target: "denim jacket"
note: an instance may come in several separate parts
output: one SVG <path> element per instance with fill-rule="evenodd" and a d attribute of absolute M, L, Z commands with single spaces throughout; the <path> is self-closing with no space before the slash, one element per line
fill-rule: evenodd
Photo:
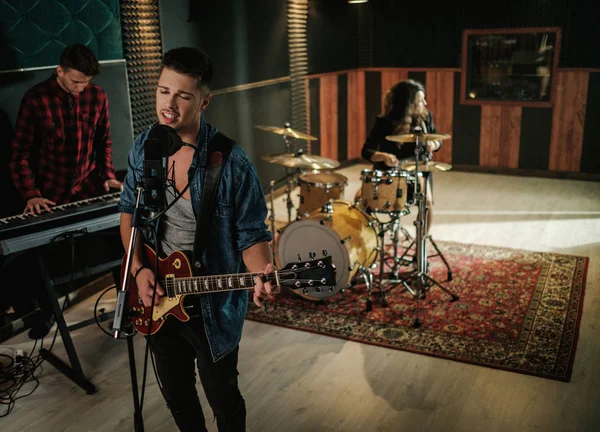
<path fill-rule="evenodd" d="M 219 186 L 206 249 L 203 256 L 203 261 L 208 274 L 224 274 L 247 272 L 242 257 L 242 251 L 260 242 L 272 241 L 272 235 L 265 222 L 268 213 L 265 197 L 255 167 L 240 146 L 236 144 L 223 168 L 222 178 Z M 213 358 L 215 362 L 229 353 L 239 344 L 248 303 L 248 291 L 240 290 L 199 295 L 205 330 Z M 200 209 L 207 153 L 207 144 L 218 131 L 202 118 L 195 154 L 188 172 L 189 189 L 193 208 L 196 215 Z M 144 143 L 151 128 L 149 128 L 136 138 L 128 157 L 128 171 L 125 178 L 124 187 L 118 206 L 120 212 L 133 213 L 136 200 L 136 181 L 143 177 Z M 150 235 L 144 230 L 145 240 L 151 242 Z"/>

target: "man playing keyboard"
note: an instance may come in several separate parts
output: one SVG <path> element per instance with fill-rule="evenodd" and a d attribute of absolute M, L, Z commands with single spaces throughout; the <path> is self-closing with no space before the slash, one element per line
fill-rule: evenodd
<path fill-rule="evenodd" d="M 51 77 L 29 89 L 22 99 L 12 143 L 11 173 L 13 182 L 26 203 L 24 213 L 41 213 L 52 205 L 65 203 L 107 193 L 110 188 L 122 189 L 122 183 L 116 179 L 112 162 L 112 147 L 107 96 L 103 90 L 90 82 L 99 72 L 99 64 L 91 50 L 79 43 L 66 48 L 61 55 L 60 63 Z"/>

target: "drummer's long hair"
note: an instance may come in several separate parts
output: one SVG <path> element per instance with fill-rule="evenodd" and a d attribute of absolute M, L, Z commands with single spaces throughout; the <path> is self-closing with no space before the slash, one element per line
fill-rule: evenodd
<path fill-rule="evenodd" d="M 411 126 L 419 124 L 427 118 L 428 112 L 427 108 L 421 113 L 417 112 L 416 101 L 416 96 L 419 91 L 425 92 L 424 86 L 420 83 L 414 80 L 408 79 L 399 82 L 392 86 L 385 95 L 384 104 L 384 110 L 383 114 L 395 125 L 395 133 L 407 133 L 411 132 Z"/>

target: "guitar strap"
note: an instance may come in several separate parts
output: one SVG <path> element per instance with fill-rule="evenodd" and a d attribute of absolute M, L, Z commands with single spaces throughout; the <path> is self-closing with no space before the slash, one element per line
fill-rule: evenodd
<path fill-rule="evenodd" d="M 192 263 L 195 275 L 199 275 L 204 273 L 203 268 L 202 256 L 207 244 L 210 223 L 216 201 L 217 191 L 222 175 L 223 168 L 235 144 L 233 140 L 218 131 L 208 144 L 205 175 L 200 210 L 197 218 Z"/>

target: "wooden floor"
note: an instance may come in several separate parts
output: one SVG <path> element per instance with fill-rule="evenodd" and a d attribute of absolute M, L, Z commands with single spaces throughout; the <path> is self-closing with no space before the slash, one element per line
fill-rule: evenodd
<path fill-rule="evenodd" d="M 246 321 L 240 353 L 240 385 L 248 407 L 248 431 L 263 431 L 599 431 L 600 424 L 600 183 L 451 172 L 435 174 L 435 202 L 432 232 L 434 240 L 446 240 L 579 255 L 590 257 L 583 316 L 572 379 L 565 383 L 372 346 Z M 51 366 L 45 363 L 40 386 L 30 397 L 19 400 L 13 412 L 0 422 L 1 431 L 132 431 L 132 401 L 126 343 L 108 338 L 93 325 L 72 333 L 86 373 L 99 388 L 98 394 L 88 396 Z M 172 431 L 176 429 L 160 393 L 150 365 L 143 413 L 146 431 Z M 66 316 L 70 324 L 90 317 L 95 302 L 93 297 L 69 310 Z M 360 185 L 359 175 L 365 164 L 339 171 L 350 179 L 345 198 L 351 198 Z M 0 352 L 11 353 L 16 348 L 31 350 L 34 343 L 22 335 L 4 344 Z M 138 371 L 141 379 L 145 342 L 139 335 L 135 340 Z M 210 432 L 217 430 L 199 385 Z M 285 220 L 282 198 L 277 198 L 276 217 Z M 413 214 L 403 221 L 410 232 L 416 209 L 412 208 Z M 114 309 L 114 299 L 100 303 L 109 310 Z M 62 345 L 58 343 L 54 351 L 64 356 Z"/>

